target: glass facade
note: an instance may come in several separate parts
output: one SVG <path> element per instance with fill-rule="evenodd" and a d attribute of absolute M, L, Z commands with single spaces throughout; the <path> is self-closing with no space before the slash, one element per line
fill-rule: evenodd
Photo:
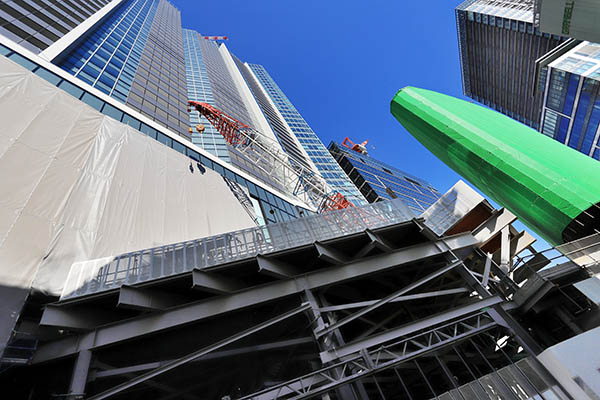
<path fill-rule="evenodd" d="M 189 124 L 187 112 L 187 99 L 180 12 L 165 0 L 126 0 L 112 11 L 99 26 L 88 32 L 83 41 L 67 54 L 61 55 L 56 63 L 62 68 L 88 84 L 128 105 L 162 125 L 186 138 Z"/>
<path fill-rule="evenodd" d="M 375 159 L 365 154 L 362 154 L 331 142 L 328 148 L 332 155 L 352 181 L 370 203 L 383 200 L 396 198 L 400 199 L 412 210 L 419 215 L 441 197 L 438 191 L 425 181 Z"/>
<path fill-rule="evenodd" d="M 364 197 L 336 162 L 318 137 L 301 115 L 268 73 L 263 66 L 256 64 L 248 64 L 248 65 L 265 91 L 273 102 L 300 143 L 317 168 L 319 172 L 334 191 L 340 192 L 355 204 L 365 204 Z"/>
<path fill-rule="evenodd" d="M 198 32 L 184 28 L 183 32 L 187 85 L 187 91 L 189 100 L 199 101 L 207 103 L 216 107 L 216 105 L 203 54 L 201 42 L 205 40 Z M 192 142 L 214 155 L 226 161 L 230 161 L 227 143 L 224 138 L 210 123 L 206 118 L 202 116 L 195 110 L 191 110 L 189 117 L 191 126 L 193 129 L 192 138 Z M 196 133 L 195 126 L 203 123 L 205 130 L 202 134 Z"/>
<path fill-rule="evenodd" d="M 90 93 L 78 85 L 56 74 L 6 47 L 0 45 L 0 54 L 19 64 L 49 82 L 104 114 L 121 122 L 129 125 L 138 130 L 142 133 L 187 156 L 192 160 L 247 188 L 253 202 L 258 205 L 259 217 L 267 223 L 272 223 L 291 220 L 298 217 L 300 213 L 309 214 L 308 210 L 297 207 L 271 191 L 265 186 L 259 186 L 240 175 L 227 168 L 225 163 L 218 163 L 200 154 L 184 141 L 174 140 L 163 131 L 152 127 L 130 114 Z"/>
<path fill-rule="evenodd" d="M 36 54 L 47 48 L 109 3 L 110 0 L 80 0 L 58 1 L 26 0 L 0 1 L 0 35 L 8 38 Z"/>
<path fill-rule="evenodd" d="M 166 0 L 160 0 L 148 34 L 127 100 L 128 105 L 179 135 L 188 138 L 189 117 L 187 111 L 187 100 L 186 77 L 181 19 L 180 12 Z"/>
<path fill-rule="evenodd" d="M 279 141 L 275 146 L 280 147 L 305 168 L 323 174 L 334 190 L 341 192 L 356 204 L 365 203 L 364 198 L 348 179 L 310 128 L 280 91 L 273 107 L 271 101 L 275 95 L 266 90 L 248 66 L 232 55 L 224 45 L 208 39 L 194 31 L 182 29 L 180 12 L 168 0 L 122 0 L 76 40 L 52 61 L 57 67 L 128 107 L 123 109 L 115 107 L 71 82 L 47 73 L 45 69 L 35 69 L 38 73 L 67 91 L 94 108 L 151 136 L 162 143 L 199 161 L 203 161 L 197 152 L 161 131 L 142 123 L 130 115 L 135 111 L 149 118 L 157 124 L 206 150 L 226 163 L 213 165 L 215 170 L 237 182 L 235 175 L 222 165 L 229 164 L 254 177 L 264 184 L 263 188 L 245 184 L 266 222 L 276 222 L 295 217 L 297 212 L 265 188 L 294 197 L 295 186 L 279 181 L 241 149 L 230 146 L 214 127 L 195 111 L 187 112 L 187 99 L 207 102 L 234 118 L 246 124 Z M 206 131 L 201 134 L 194 132 L 190 138 L 188 130 L 202 123 Z M 278 108 L 282 100 L 292 106 L 286 110 Z M 98 7 L 106 3 L 97 0 L 90 0 Z M 24 65 L 30 62 L 26 57 L 19 61 Z M 86 20 L 82 13 L 77 24 Z M 39 7 L 46 0 L 36 1 Z"/>
<path fill-rule="evenodd" d="M 541 132 L 570 147 L 594 158 L 599 160 L 600 154 L 598 143 L 600 116 L 600 44 L 583 42 L 570 50 L 549 64 L 547 74 L 549 80 L 546 83 L 543 119 Z"/>
<path fill-rule="evenodd" d="M 159 0 L 133 0 L 124 2 L 118 7 L 77 47 L 60 61 L 58 65 L 78 78 L 105 93 L 125 102 L 135 75 Z"/>
<path fill-rule="evenodd" d="M 300 146 L 301 146 L 294 134 L 284 121 L 281 116 L 269 100 L 266 93 L 262 88 L 247 65 L 243 63 L 236 57 L 233 58 L 235 62 L 265 116 L 279 143 L 286 153 L 293 157 L 292 163 L 298 163 L 302 167 L 310 171 L 317 172 L 314 167 L 309 161 Z"/>

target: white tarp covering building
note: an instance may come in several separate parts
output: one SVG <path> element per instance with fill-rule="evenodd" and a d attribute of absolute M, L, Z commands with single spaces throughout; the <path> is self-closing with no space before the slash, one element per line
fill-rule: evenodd
<path fill-rule="evenodd" d="M 253 221 L 218 174 L 209 170 L 202 174 L 194 164 L 190 169 L 190 159 L 132 128 L 104 115 L 2 56 L 0 65 L 0 289 L 9 295 L 3 295 L 2 340 L 10 332 L 26 295 L 31 287 L 49 294 L 59 295 L 72 263 L 159 245 L 207 236 L 253 226 Z"/>

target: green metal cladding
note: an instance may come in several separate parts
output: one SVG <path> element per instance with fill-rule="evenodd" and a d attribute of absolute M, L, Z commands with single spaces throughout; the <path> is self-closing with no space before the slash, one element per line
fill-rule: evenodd
<path fill-rule="evenodd" d="M 432 91 L 406 86 L 396 94 L 391 103 L 391 113 L 412 135 L 441 160 L 492 199 L 518 216 L 520 220 L 549 242 L 556 245 L 562 243 L 570 237 L 566 232 L 576 230 L 580 215 L 589 215 L 585 210 L 598 209 L 595 205 L 600 202 L 600 166 L 599 162 L 499 113 L 475 104 Z M 580 231 L 574 235 L 583 236 Z"/>

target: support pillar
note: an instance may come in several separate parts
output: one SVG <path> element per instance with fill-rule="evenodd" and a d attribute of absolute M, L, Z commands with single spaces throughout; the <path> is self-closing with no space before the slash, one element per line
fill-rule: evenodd
<path fill-rule="evenodd" d="M 318 346 L 321 351 L 330 350 L 344 344 L 344 341 L 338 329 L 334 330 L 332 335 L 319 338 L 316 333 L 325 327 L 336 322 L 330 315 L 326 315 L 328 321 L 325 321 L 324 316 L 319 310 L 319 304 L 312 291 L 308 288 L 304 293 L 304 301 L 312 305 L 312 315 L 316 322 L 313 328 L 313 333 Z M 341 387 L 337 389 L 340 398 L 351 400 L 357 400 L 361 399 L 368 400 L 368 396 L 362 384 L 356 386 L 349 384 Z M 327 306 L 328 304 L 322 295 L 319 298 L 322 306 Z M 339 379 L 341 376 L 341 370 L 333 370 Z M 357 396 L 357 391 L 359 392 Z"/>
<path fill-rule="evenodd" d="M 85 394 L 85 388 L 92 356 L 92 352 L 89 350 L 81 350 L 78 354 L 75 363 L 69 389 L 69 399 L 83 399 Z"/>

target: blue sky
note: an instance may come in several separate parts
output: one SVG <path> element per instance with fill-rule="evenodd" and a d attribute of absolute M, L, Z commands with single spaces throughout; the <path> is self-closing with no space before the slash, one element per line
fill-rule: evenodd
<path fill-rule="evenodd" d="M 389 109 L 390 100 L 400 88 L 409 85 L 433 90 L 464 99 L 462 91 L 454 9 L 461 1 L 438 0 L 414 1 L 372 0 L 368 1 L 308 0 L 302 1 L 280 0 L 258 1 L 224 0 L 200 3 L 188 0 L 170 0 L 182 11 L 183 27 L 197 30 L 204 35 L 228 35 L 227 47 L 242 60 L 263 65 L 326 145 L 332 140 L 341 142 L 347 135 L 357 143 L 369 138 L 368 150 L 371 156 L 428 181 L 442 193 L 448 190 L 460 177 L 413 138 L 392 116 Z M 548 247 L 544 242 L 538 249 Z"/>
<path fill-rule="evenodd" d="M 456 96 L 462 96 L 453 1 L 310 1 L 226 1 L 203 2 L 176 0 L 172 3 L 182 11 L 183 27 L 194 29 L 205 35 L 227 35 L 227 47 L 242 60 L 263 65 L 326 145 L 332 140 L 340 142 L 346 135 L 355 141 L 370 140 L 368 148 L 370 155 L 428 181 L 443 193 L 460 178 L 408 134 L 389 112 L 389 104 L 396 91 L 407 85 L 417 86 Z"/>

